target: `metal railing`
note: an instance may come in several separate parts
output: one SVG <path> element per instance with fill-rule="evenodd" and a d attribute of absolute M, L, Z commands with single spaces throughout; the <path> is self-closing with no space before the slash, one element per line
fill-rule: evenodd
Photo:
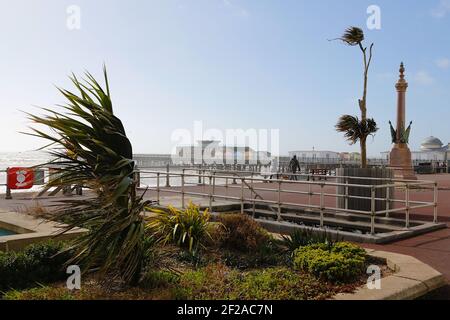
<path fill-rule="evenodd" d="M 209 209 L 213 210 L 213 202 L 217 199 L 235 201 L 240 204 L 242 214 L 245 210 L 245 204 L 273 206 L 277 208 L 277 220 L 282 221 L 282 210 L 283 206 L 319 211 L 321 228 L 325 227 L 325 213 L 330 211 L 356 214 L 370 217 L 370 228 L 371 234 L 375 234 L 375 219 L 379 216 L 389 217 L 392 213 L 405 213 L 405 228 L 410 228 L 410 217 L 412 209 L 433 208 L 433 222 L 438 223 L 437 205 L 438 201 L 438 187 L 436 182 L 383 178 L 332 176 L 320 176 L 325 180 L 319 181 L 303 181 L 276 179 L 269 179 L 262 177 L 257 177 L 261 173 L 237 172 L 228 172 L 194 169 L 184 169 L 180 172 L 140 171 L 140 179 L 155 179 L 157 183 L 147 186 L 148 190 L 156 192 L 156 201 L 160 203 L 162 193 L 180 194 L 181 200 L 181 207 L 186 207 L 186 196 L 200 197 L 209 199 Z M 411 191 L 413 190 L 424 189 L 432 190 L 433 198 L 429 201 L 411 200 Z M 348 206 L 349 199 L 370 200 L 370 210 L 353 209 Z M 298 202 L 282 201 L 283 194 L 303 195 L 308 197 L 306 201 L 302 198 L 298 198 Z M 344 207 L 334 206 L 330 206 L 326 204 L 325 198 L 345 199 Z M 370 196 L 353 195 L 349 193 L 349 188 L 360 188 L 370 190 Z M 383 184 L 369 184 L 348 183 L 360 179 L 377 181 Z M 389 192 L 393 189 L 405 193 L 405 197 L 395 197 Z M 256 195 L 260 192 L 270 193 L 272 199 L 268 200 Z M 204 191 L 186 189 L 188 186 L 206 186 Z M 170 187 L 170 180 L 176 178 L 180 183 L 179 187 Z M 386 189 L 386 197 L 380 198 L 377 194 L 377 189 Z M 383 209 L 377 210 L 376 204 L 379 200 L 387 204 Z M 331 178 L 343 178 L 345 183 L 334 181 L 324 181 Z M 276 184 L 275 188 L 267 187 L 267 181 Z M 299 174 L 290 176 L 307 176 L 318 178 L 317 176 Z M 343 187 L 345 192 L 341 193 L 337 192 L 338 187 Z M 285 186 L 302 186 L 298 188 L 289 189 Z M 165 180 L 167 185 L 163 188 L 160 183 Z M 336 187 L 336 192 L 332 193 L 332 188 L 326 187 Z M 230 190 L 239 190 L 231 195 Z M 187 171 L 198 170 L 194 174 Z M 223 183 L 216 183 L 219 179 Z M 222 188 L 222 192 L 217 191 Z"/>
<path fill-rule="evenodd" d="M 392 213 L 404 213 L 405 228 L 410 228 L 411 222 L 410 216 L 413 210 L 425 208 L 433 208 L 433 222 L 438 224 L 438 184 L 433 181 L 421 181 L 386 178 L 337 176 L 324 175 L 273 173 L 275 178 L 271 179 L 267 178 L 270 173 L 242 171 L 219 171 L 207 169 L 185 168 L 180 172 L 141 170 L 137 176 L 141 185 L 143 180 L 152 180 L 156 182 L 148 186 L 149 190 L 156 192 L 156 201 L 160 203 L 162 193 L 180 194 L 182 208 L 186 207 L 186 196 L 194 196 L 209 199 L 209 207 L 212 211 L 214 201 L 218 199 L 234 201 L 240 204 L 242 214 L 246 204 L 252 204 L 254 213 L 256 204 L 263 204 L 275 209 L 278 220 L 282 221 L 282 208 L 286 206 L 309 210 L 318 210 L 320 217 L 320 227 L 325 228 L 324 216 L 327 211 L 351 213 L 370 217 L 370 225 L 371 233 L 375 234 L 375 218 L 379 216 L 389 217 Z M 420 201 L 411 199 L 411 190 L 424 189 L 432 191 L 432 199 L 428 201 Z M 357 199 L 370 201 L 370 210 L 362 210 L 349 207 L 349 199 Z M 359 188 L 369 190 L 370 196 L 353 195 L 349 193 L 350 188 Z M 345 204 L 341 206 L 330 206 L 326 204 L 326 198 L 343 199 Z M 297 198 L 295 202 L 282 199 L 285 194 L 304 196 Z M 204 186 L 206 190 L 188 190 L 189 186 Z M 374 181 L 374 184 L 350 183 L 358 180 Z M 385 197 L 379 197 L 376 192 L 381 189 L 385 189 Z M 386 204 L 383 209 L 377 209 L 377 205 L 380 201 Z M 48 179 L 49 171 L 45 170 L 44 179 Z M 398 190 L 396 195 L 390 194 L 393 189 Z M 170 186 L 175 178 L 180 183 L 173 183 L 174 187 Z M 339 187 L 343 188 L 345 192 L 338 192 Z M 287 176 L 290 180 L 280 179 Z M 404 192 L 404 198 L 398 195 Z M 305 180 L 294 180 L 301 177 Z M 7 186 L 1 182 L 0 186 Z M 295 186 L 289 190 L 288 186 Z M 269 185 L 275 185 L 272 189 Z M 336 191 L 332 193 L 334 187 Z M 232 190 L 237 190 L 232 194 Z"/>

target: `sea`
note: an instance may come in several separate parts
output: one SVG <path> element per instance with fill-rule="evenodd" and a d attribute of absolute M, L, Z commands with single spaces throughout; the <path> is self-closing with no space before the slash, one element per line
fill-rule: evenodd
<path fill-rule="evenodd" d="M 0 193 L 4 193 L 6 189 L 6 169 L 10 167 L 30 167 L 46 163 L 52 159 L 51 155 L 44 151 L 28 151 L 24 152 L 0 152 Z M 164 174 L 166 170 L 156 166 L 153 168 L 140 169 L 145 171 L 141 173 L 141 187 L 155 187 L 158 185 L 156 173 L 151 173 L 148 171 L 155 172 L 161 172 L 159 184 L 162 187 L 166 186 L 166 175 Z M 176 176 L 171 176 L 169 182 L 171 186 L 181 186 L 181 178 Z M 185 177 L 185 185 L 194 185 L 198 184 L 198 177 Z M 221 179 L 217 178 L 215 182 L 219 185 L 226 183 L 225 179 Z M 170 173 L 181 173 L 181 169 L 171 168 Z M 29 190 L 25 191 L 38 191 L 43 186 L 36 186 Z M 197 174 L 197 172 L 187 170 L 186 174 Z M 205 178 L 205 183 L 209 184 L 209 179 Z M 13 191 L 17 193 L 21 191 Z"/>

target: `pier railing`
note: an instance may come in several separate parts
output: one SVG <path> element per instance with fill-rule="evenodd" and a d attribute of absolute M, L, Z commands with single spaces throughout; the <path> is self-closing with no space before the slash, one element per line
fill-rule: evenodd
<path fill-rule="evenodd" d="M 324 229 L 326 225 L 324 217 L 326 212 L 350 213 L 370 217 L 371 234 L 375 234 L 375 223 L 376 217 L 388 217 L 394 213 L 403 214 L 405 228 L 411 228 L 410 217 L 412 210 L 427 208 L 433 208 L 433 222 L 438 224 L 438 213 L 437 209 L 438 197 L 438 187 L 436 182 L 385 178 L 355 177 L 320 175 L 288 174 L 289 180 L 281 179 L 281 175 L 271 179 L 258 173 L 184 169 L 180 172 L 167 172 L 144 170 L 140 171 L 140 180 L 155 181 L 143 187 L 156 193 L 156 201 L 160 203 L 162 193 L 180 195 L 182 208 L 186 206 L 186 197 L 191 196 L 209 199 L 209 206 L 212 211 L 215 200 L 226 200 L 239 203 L 243 214 L 247 204 L 252 205 L 254 213 L 257 204 L 261 204 L 276 208 L 277 219 L 282 221 L 282 207 L 290 207 L 319 212 L 320 218 L 320 227 Z M 411 190 L 425 189 L 432 191 L 432 198 L 427 201 L 411 200 Z M 362 199 L 370 201 L 370 210 L 361 210 L 348 207 L 348 199 Z M 349 188 L 353 187 L 370 189 L 370 197 L 349 194 Z M 332 205 L 326 198 L 339 199 L 344 199 L 345 206 Z M 377 197 L 377 189 L 386 189 L 386 197 Z M 295 201 L 289 200 L 283 200 L 283 195 L 298 195 Z M 359 180 L 373 180 L 374 184 L 350 183 Z M 377 210 L 376 204 L 381 200 L 385 205 L 383 209 Z M 344 187 L 345 193 L 339 193 L 337 187 Z M 193 186 L 202 186 L 205 188 L 189 188 Z M 336 182 L 338 178 L 343 179 L 344 182 Z M 171 186 L 171 181 L 176 181 L 175 186 Z M 391 190 L 397 190 L 394 197 Z M 303 178 L 303 180 L 294 180 L 298 178 Z"/>
<path fill-rule="evenodd" d="M 318 212 L 320 216 L 320 228 L 326 228 L 326 222 L 324 218 L 326 212 L 347 213 L 370 217 L 371 233 L 375 234 L 375 218 L 380 217 L 388 217 L 393 214 L 404 216 L 404 225 L 406 229 L 411 227 L 410 217 L 413 210 L 428 208 L 433 209 L 433 222 L 438 224 L 438 184 L 433 181 L 422 181 L 387 178 L 355 177 L 331 175 L 278 173 L 200 169 L 194 168 L 184 168 L 178 172 L 151 170 L 141 170 L 136 174 L 136 178 L 142 187 L 156 193 L 156 201 L 160 203 L 162 194 L 174 194 L 179 195 L 182 207 L 186 206 L 186 198 L 190 196 L 208 199 L 210 210 L 216 200 L 227 200 L 239 204 L 243 214 L 246 205 L 251 205 L 254 213 L 257 205 L 266 205 L 276 212 L 278 221 L 283 219 L 282 208 L 291 207 L 311 211 Z M 357 199 L 370 201 L 370 210 L 365 210 L 350 208 L 348 204 L 350 199 Z M 418 190 L 426 190 L 431 191 L 431 199 L 419 201 L 411 198 L 411 193 Z M 370 196 L 353 195 L 348 191 L 354 187 L 368 190 Z M 385 196 L 381 197 L 376 192 L 380 189 L 385 189 Z M 42 181 L 48 179 L 49 171 L 47 170 Z M 384 204 L 382 209 L 377 207 L 380 202 Z M 337 201 L 325 201 L 331 198 Z M 346 190 L 338 193 L 338 189 Z M 338 202 L 345 203 L 341 207 Z M 366 183 L 373 180 L 372 184 Z M 394 189 L 396 194 L 391 194 Z"/>

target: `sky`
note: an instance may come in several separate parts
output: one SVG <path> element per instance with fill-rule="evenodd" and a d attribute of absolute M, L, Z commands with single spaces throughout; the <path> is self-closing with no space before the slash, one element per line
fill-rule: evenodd
<path fill-rule="evenodd" d="M 291 0 L 69 0 L 0 0 L 0 131 L 1 135 L 0 152 L 33 150 L 46 143 L 22 134 L 29 124 L 23 112 L 41 113 L 37 107 L 51 107 L 65 102 L 54 87 L 72 88 L 67 76 L 72 72 L 78 75 L 87 70 L 100 78 L 103 62 L 107 65 L 115 112 L 122 120 L 136 153 L 170 153 L 174 148 L 173 134 L 181 129 L 192 130 L 196 121 L 201 121 L 205 129 L 279 130 L 281 155 L 293 150 L 358 151 L 359 146 L 350 146 L 333 127 L 341 114 L 359 114 L 357 100 L 362 94 L 362 56 L 358 49 L 329 39 L 339 37 L 347 27 L 355 25 L 364 29 L 367 45 L 374 42 L 374 57 L 370 71 L 367 103 L 369 116 L 375 118 L 381 130 L 367 142 L 370 157 L 380 157 L 380 152 L 390 149 L 390 134 L 388 121 L 396 119 L 396 95 L 395 86 L 400 62 L 404 61 L 409 85 L 407 96 L 407 120 L 414 122 L 411 137 L 411 149 L 417 150 L 422 140 L 432 134 L 446 143 L 450 142 L 449 122 L 450 116 L 450 0 L 370 0 L 321 0 L 313 1 Z M 368 29 L 366 22 L 369 17 L 366 9 L 371 5 L 378 5 L 381 15 L 381 29 Z"/>

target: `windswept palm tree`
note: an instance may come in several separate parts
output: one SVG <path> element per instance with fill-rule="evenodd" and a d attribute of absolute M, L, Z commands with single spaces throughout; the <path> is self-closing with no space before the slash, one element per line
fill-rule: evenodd
<path fill-rule="evenodd" d="M 372 43 L 369 48 L 363 46 L 363 42 L 365 38 L 363 30 L 357 27 L 348 27 L 341 38 L 336 39 L 341 41 L 350 46 L 358 46 L 363 54 L 364 70 L 364 75 L 363 94 L 362 98 L 358 100 L 358 103 L 361 114 L 361 120 L 359 121 L 357 117 L 346 115 L 342 116 L 336 126 L 337 131 L 341 132 L 345 132 L 345 136 L 349 139 L 352 144 L 360 142 L 361 154 L 361 167 L 363 168 L 367 167 L 367 149 L 366 145 L 367 137 L 376 133 L 378 129 L 374 119 L 367 119 L 367 98 L 368 76 L 369 69 L 372 61 L 374 44 Z M 350 139 L 351 136 L 355 139 Z"/>
<path fill-rule="evenodd" d="M 336 131 L 344 133 L 344 135 L 351 144 L 355 144 L 359 141 L 365 141 L 368 136 L 375 134 L 378 129 L 376 123 L 373 119 L 361 120 L 361 121 L 355 116 L 347 115 L 343 115 L 339 120 L 336 126 Z"/>
<path fill-rule="evenodd" d="M 58 89 L 68 102 L 62 107 L 64 111 L 58 112 L 48 108 L 43 108 L 46 114 L 42 116 L 29 114 L 29 119 L 35 124 L 45 126 L 47 131 L 32 127 L 33 135 L 49 141 L 49 153 L 56 159 L 43 165 L 51 165 L 60 168 L 58 175 L 54 177 L 46 184 L 44 191 L 53 188 L 66 188 L 74 185 L 83 186 L 93 191 L 96 195 L 85 200 L 73 199 L 64 201 L 62 206 L 57 207 L 57 214 L 62 218 L 70 218 L 71 223 L 64 231 L 64 233 L 78 226 L 86 226 L 90 231 L 76 240 L 73 247 L 76 253 L 71 263 L 80 264 L 85 272 L 94 269 L 105 275 L 118 277 L 128 283 L 136 280 L 141 270 L 144 251 L 144 223 L 141 213 L 148 203 L 136 194 L 136 184 L 134 180 L 135 167 L 132 157 L 132 145 L 127 137 L 121 120 L 114 115 L 106 69 L 104 68 L 105 87 L 101 86 L 90 73 L 86 73 L 86 79 L 80 82 L 74 74 L 70 78 L 78 94 L 64 89 Z"/>

